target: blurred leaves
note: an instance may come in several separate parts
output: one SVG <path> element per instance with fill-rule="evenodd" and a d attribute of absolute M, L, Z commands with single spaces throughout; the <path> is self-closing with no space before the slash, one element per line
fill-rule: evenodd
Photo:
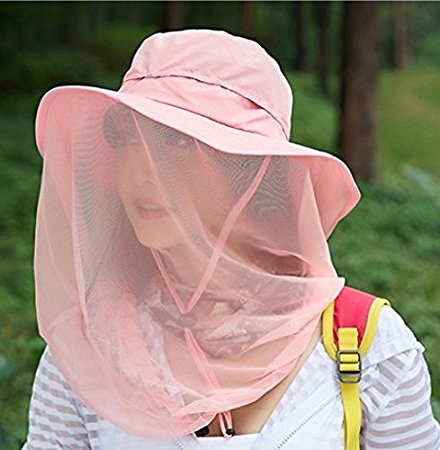
<path fill-rule="evenodd" d="M 122 24 L 114 25 L 102 26 L 89 31 L 87 35 L 78 39 L 78 47 L 89 54 L 102 61 L 104 68 L 108 71 L 118 73 L 122 75 L 128 68 L 134 53 L 142 41 L 150 35 L 157 31 L 157 27 L 144 27 Z"/>
<path fill-rule="evenodd" d="M 90 82 L 102 73 L 102 62 L 100 58 L 94 56 L 81 51 L 51 50 L 35 53 L 21 53 L 14 58 L 13 62 L 7 65 L 0 75 L 0 79 L 5 88 L 12 93 L 34 92 L 38 90 L 47 89 L 62 84 L 82 84 Z"/>
<path fill-rule="evenodd" d="M 5 382 L 5 380 L 9 377 L 17 370 L 17 366 L 13 364 L 9 361 L 4 356 L 0 354 L 0 383 Z"/>

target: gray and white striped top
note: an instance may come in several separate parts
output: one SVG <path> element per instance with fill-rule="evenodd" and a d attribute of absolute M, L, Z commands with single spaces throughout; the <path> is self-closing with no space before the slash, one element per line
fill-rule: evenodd
<path fill-rule="evenodd" d="M 430 402 L 431 396 L 431 384 L 429 372 L 423 354 L 424 349 L 396 311 L 385 306 L 380 315 L 377 333 L 370 349 L 363 359 L 363 374 L 360 384 L 362 411 L 361 449 L 440 450 L 440 426 L 433 416 Z M 90 450 L 132 450 L 187 449 L 182 440 L 179 446 L 174 441 L 162 442 L 131 436 L 84 405 L 72 390 L 53 360 L 49 348 L 45 348 L 36 373 L 30 401 L 28 437 L 21 450 L 65 449 Z M 282 422 L 287 423 L 291 412 L 298 411 L 301 405 L 324 380 L 332 377 L 336 378 L 335 365 L 325 351 L 321 340 L 315 348 L 272 413 L 260 433 L 233 437 L 229 439 L 210 437 L 196 438 L 198 448 L 207 450 L 220 449 L 247 450 L 252 448 L 257 438 L 269 433 Z M 341 427 L 334 436 L 342 436 L 340 443 L 320 442 L 320 449 L 343 449 L 343 425 L 335 422 L 328 427 Z"/>

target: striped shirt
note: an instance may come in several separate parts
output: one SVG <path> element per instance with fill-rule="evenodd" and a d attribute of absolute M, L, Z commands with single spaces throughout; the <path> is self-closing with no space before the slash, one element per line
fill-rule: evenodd
<path fill-rule="evenodd" d="M 280 423 L 289 424 L 290 417 L 304 405 L 319 385 L 333 377 L 336 381 L 335 363 L 326 353 L 321 339 L 316 346 L 259 433 L 248 435 L 239 435 L 227 440 L 222 437 L 197 437 L 192 433 L 191 438 L 195 445 L 185 444 L 187 436 L 171 441 L 150 440 L 128 434 L 87 407 L 74 393 L 52 358 L 49 347 L 45 348 L 36 372 L 29 409 L 29 426 L 27 440 L 21 450 L 65 449 L 116 450 L 202 449 L 269 450 L 264 446 L 258 445 L 258 440 L 276 430 Z M 364 357 L 362 377 L 359 385 L 362 409 L 361 449 L 440 450 L 440 426 L 433 416 L 431 405 L 431 384 L 429 372 L 423 354 L 424 349 L 396 311 L 385 306 L 380 315 L 377 331 L 370 349 Z M 342 406 L 339 414 L 333 414 L 328 425 L 334 432 L 328 434 L 328 441 L 320 442 L 319 448 L 343 450 L 343 439 Z M 286 445 L 283 450 L 294 448 Z"/>

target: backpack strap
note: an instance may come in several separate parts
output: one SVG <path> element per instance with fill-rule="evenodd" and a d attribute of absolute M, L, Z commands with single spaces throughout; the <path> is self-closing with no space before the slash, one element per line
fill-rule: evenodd
<path fill-rule="evenodd" d="M 359 450 L 359 435 L 361 427 L 361 408 L 358 384 L 361 378 L 362 370 L 362 361 L 361 356 L 365 355 L 373 340 L 376 331 L 380 310 L 385 305 L 390 305 L 389 301 L 359 290 L 345 286 L 334 301 L 324 310 L 322 323 L 324 347 L 331 358 L 337 362 L 337 372 L 340 383 L 344 412 L 345 450 Z"/>

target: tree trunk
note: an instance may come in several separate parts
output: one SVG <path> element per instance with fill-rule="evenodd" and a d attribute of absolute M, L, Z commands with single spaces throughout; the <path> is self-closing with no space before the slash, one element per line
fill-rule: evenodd
<path fill-rule="evenodd" d="M 410 3 L 406 1 L 398 1 L 393 4 L 394 8 L 393 23 L 392 54 L 392 66 L 396 69 L 403 69 L 408 65 L 410 54 L 409 34 L 410 12 Z"/>
<path fill-rule="evenodd" d="M 367 180 L 377 180 L 377 89 L 380 59 L 380 33 L 379 12 L 380 2 L 373 1 L 359 2 L 349 2 L 344 3 L 342 35 L 340 114 L 340 126 L 338 140 L 338 146 L 341 150 L 341 157 L 349 166 L 355 177 Z"/>
<path fill-rule="evenodd" d="M 167 23 L 166 28 L 169 30 L 177 30 L 183 27 L 184 6 L 185 6 L 183 1 L 167 1 Z"/>
<path fill-rule="evenodd" d="M 242 2 L 241 32 L 241 34 L 249 37 L 254 36 L 255 30 L 255 1 L 246 0 Z"/>
<path fill-rule="evenodd" d="M 329 98 L 329 68 L 330 44 L 329 25 L 331 2 L 323 1 L 318 1 L 312 3 L 315 20 L 318 30 L 318 36 L 319 46 L 316 64 L 318 79 L 320 90 L 324 96 L 324 97 Z"/>
<path fill-rule="evenodd" d="M 294 62 L 294 70 L 303 72 L 307 71 L 308 67 L 308 62 L 306 48 L 305 28 L 304 24 L 305 18 L 305 11 L 304 2 L 300 1 L 292 1 L 292 18 L 294 30 L 294 35 L 296 50 Z"/>
<path fill-rule="evenodd" d="M 91 14 L 91 21 L 93 28 L 93 29 L 98 28 L 103 25 L 107 22 L 108 8 L 108 3 L 103 1 L 97 1 L 92 3 Z"/>
<path fill-rule="evenodd" d="M 58 38 L 58 42 L 74 47 L 76 44 L 78 39 L 81 40 L 87 33 L 91 26 L 92 20 L 91 10 L 93 5 L 89 2 L 65 1 L 67 2 L 58 2 L 61 6 L 61 16 L 59 20 L 58 31 L 59 36 Z"/>

